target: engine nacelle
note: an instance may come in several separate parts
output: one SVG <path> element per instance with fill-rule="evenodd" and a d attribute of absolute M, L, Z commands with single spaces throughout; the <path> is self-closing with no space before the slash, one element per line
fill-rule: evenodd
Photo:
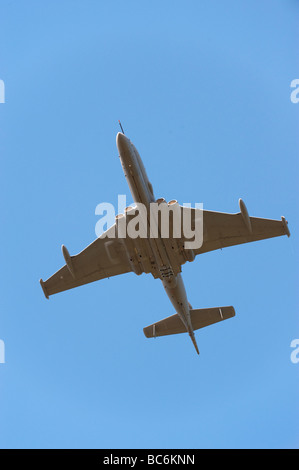
<path fill-rule="evenodd" d="M 168 202 L 168 206 L 171 206 L 177 204 L 178 202 L 178 201 L 174 199 Z"/>
<path fill-rule="evenodd" d="M 126 218 L 124 214 L 119 214 L 115 216 L 115 221 L 117 232 L 117 234 L 118 238 L 122 239 L 126 238 Z"/>
<path fill-rule="evenodd" d="M 194 250 L 190 249 L 185 249 L 184 252 L 185 257 L 187 261 L 191 262 L 194 261 L 195 257 L 195 255 Z"/>
<path fill-rule="evenodd" d="M 162 203 L 166 203 L 166 202 L 165 198 L 161 197 L 160 199 L 159 197 L 156 201 L 156 202 L 158 205 Z"/>
<path fill-rule="evenodd" d="M 141 275 L 143 271 L 142 267 L 138 261 L 137 254 L 136 256 L 134 252 L 133 254 L 133 246 L 132 241 L 128 238 L 121 237 L 117 240 L 122 244 L 122 249 L 124 252 L 131 269 L 136 275 Z"/>

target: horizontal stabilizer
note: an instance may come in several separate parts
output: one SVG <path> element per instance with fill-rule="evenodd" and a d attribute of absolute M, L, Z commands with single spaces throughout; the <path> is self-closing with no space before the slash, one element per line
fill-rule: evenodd
<path fill-rule="evenodd" d="M 235 311 L 233 306 L 226 306 L 224 307 L 220 307 L 200 309 L 194 309 L 190 310 L 191 322 L 194 330 L 196 330 L 210 325 L 230 318 L 235 316 Z"/>
<path fill-rule="evenodd" d="M 190 309 L 190 317 L 193 330 L 196 330 L 235 316 L 235 312 L 234 307 L 230 306 L 221 307 L 198 309 Z M 147 338 L 176 334 L 187 332 L 186 328 L 178 314 L 175 314 L 151 325 L 143 329 L 144 333 Z"/>
<path fill-rule="evenodd" d="M 180 333 L 187 332 L 186 328 L 178 314 L 173 314 L 175 315 L 170 316 L 147 327 L 143 329 L 145 336 L 148 338 L 167 335 L 176 334 Z"/>

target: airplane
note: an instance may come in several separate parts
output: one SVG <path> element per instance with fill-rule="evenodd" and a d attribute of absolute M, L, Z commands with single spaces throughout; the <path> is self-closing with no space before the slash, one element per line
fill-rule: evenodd
<path fill-rule="evenodd" d="M 54 294 L 102 279 L 130 272 L 137 274 L 151 273 L 155 279 L 160 279 L 176 313 L 143 329 L 145 336 L 149 338 L 182 333 L 188 333 L 197 353 L 199 353 L 194 331 L 207 326 L 234 317 L 235 313 L 234 306 L 194 309 L 188 301 L 181 273 L 183 264 L 194 261 L 197 255 L 226 247 L 284 235 L 291 236 L 285 217 L 278 220 L 250 217 L 243 200 L 239 199 L 240 212 L 231 214 L 181 206 L 174 199 L 167 204 L 164 198 L 155 199 L 153 189 L 140 156 L 136 148 L 122 129 L 115 138 L 122 167 L 136 208 L 130 206 L 125 209 L 124 214 L 118 214 L 115 219 L 115 223 L 99 237 L 77 255 L 71 256 L 66 247 L 62 244 L 62 253 L 66 264 L 53 275 L 45 281 L 39 280 L 46 298 Z M 152 238 L 148 232 L 146 237 L 131 237 L 120 232 L 120 223 L 128 224 L 133 218 L 140 203 L 148 210 L 154 202 L 160 207 L 175 207 L 184 215 L 188 210 L 193 228 L 197 219 L 201 217 L 202 222 L 202 245 L 194 249 L 186 247 L 184 234 L 176 238 L 172 233 L 167 237 L 161 237 L 161 219 L 158 223 L 158 236 Z M 147 214 L 142 223 L 149 226 L 151 221 Z"/>

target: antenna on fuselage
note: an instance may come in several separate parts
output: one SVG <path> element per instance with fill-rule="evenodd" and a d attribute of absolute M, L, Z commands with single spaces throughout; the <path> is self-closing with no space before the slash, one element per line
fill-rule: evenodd
<path fill-rule="evenodd" d="M 118 120 L 122 133 L 125 134 L 122 126 L 120 120 Z"/>

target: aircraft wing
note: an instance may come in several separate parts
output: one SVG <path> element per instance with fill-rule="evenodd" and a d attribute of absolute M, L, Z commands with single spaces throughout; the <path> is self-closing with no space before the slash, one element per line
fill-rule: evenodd
<path fill-rule="evenodd" d="M 132 266 L 128 257 L 126 245 L 128 242 L 126 238 L 117 238 L 117 230 L 115 238 L 110 238 L 111 232 L 116 229 L 114 225 L 77 255 L 71 257 L 63 245 L 62 249 L 66 264 L 48 279 L 45 281 L 40 280 L 46 299 L 51 295 L 98 280 L 132 271 Z"/>
<path fill-rule="evenodd" d="M 287 222 L 284 217 L 278 220 L 253 217 L 249 217 L 247 210 L 243 201 L 239 201 L 241 212 L 233 214 L 196 209 L 183 208 L 184 212 L 186 210 L 192 211 L 191 218 L 193 230 L 195 227 L 195 218 L 201 217 L 203 228 L 202 246 L 193 250 L 195 255 L 226 247 L 260 240 L 285 235 L 290 236 Z"/>

